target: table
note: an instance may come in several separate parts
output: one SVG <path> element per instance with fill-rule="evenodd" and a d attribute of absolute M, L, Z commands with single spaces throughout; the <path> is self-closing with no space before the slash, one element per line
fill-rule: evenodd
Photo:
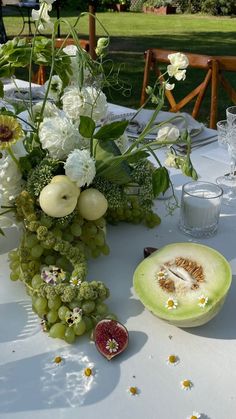
<path fill-rule="evenodd" d="M 162 217 L 162 224 L 155 229 L 125 224 L 108 227 L 107 237 L 111 250 L 110 255 L 91 262 L 89 268 L 89 279 L 101 279 L 110 287 L 111 293 L 108 304 L 129 330 L 130 338 L 128 349 L 117 358 L 109 362 L 99 354 L 86 336 L 71 346 L 59 340 L 53 340 L 41 331 L 38 319 L 31 311 L 30 302 L 21 283 L 10 283 L 6 252 L 17 244 L 17 232 L 10 229 L 6 231 L 6 238 L 0 238 L 0 279 L 1 287 L 0 300 L 0 354 L 0 419 L 92 419 L 96 418 L 101 419 L 185 419 L 195 410 L 202 413 L 202 419 L 235 419 L 236 403 L 235 385 L 236 375 L 236 329 L 235 325 L 236 311 L 236 286 L 234 278 L 229 294 L 223 308 L 216 318 L 204 326 L 190 329 L 177 328 L 155 317 L 147 311 L 135 296 L 132 285 L 132 275 L 137 264 L 142 260 L 144 246 L 160 247 L 171 242 L 193 241 L 178 230 L 178 209 L 171 215 L 167 215 L 165 201 L 156 200 L 157 211 Z M 213 247 L 224 254 L 232 266 L 233 275 L 236 275 L 236 256 L 235 252 L 236 232 L 236 211 L 223 205 L 218 234 L 214 237 L 202 240 L 193 240 Z M 216 176 L 225 172 L 228 168 L 227 162 L 213 160 L 218 144 L 215 143 L 193 151 L 192 159 L 202 179 L 214 181 Z M 181 185 L 189 180 L 173 169 L 172 177 L 177 195 L 180 195 Z M 186 378 L 190 378 L 194 385 L 191 391 L 187 392 L 180 389 L 180 381 Z M 166 362 L 167 356 L 173 353 L 180 357 L 180 364 L 171 368 Z M 95 374 L 87 379 L 83 374 L 84 367 L 94 367 Z M 137 396 L 130 396 L 126 390 L 131 386 L 137 386 L 140 392 Z M 64 365 L 56 365 L 53 361 L 56 356 L 63 356 Z M 128 109 L 112 106 L 113 111 L 123 112 Z M 161 158 L 165 157 L 162 151 Z"/>

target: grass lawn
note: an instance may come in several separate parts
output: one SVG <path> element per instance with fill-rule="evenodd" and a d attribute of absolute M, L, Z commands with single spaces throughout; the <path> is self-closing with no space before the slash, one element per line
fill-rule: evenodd
<path fill-rule="evenodd" d="M 132 107 L 138 107 L 140 98 L 144 62 L 143 58 L 143 54 L 146 49 L 150 47 L 165 48 L 181 51 L 185 51 L 205 54 L 226 55 L 236 55 L 236 18 L 202 16 L 200 15 L 173 15 L 161 16 L 149 14 L 137 13 L 98 13 L 97 32 L 97 36 L 104 36 L 105 34 L 102 24 L 110 34 L 111 40 L 109 58 L 113 59 L 116 68 L 122 63 L 120 78 L 133 88 L 129 97 L 121 96 L 119 92 L 113 92 L 109 99 L 116 103 Z M 16 35 L 19 31 L 20 19 L 12 16 L 4 17 L 7 33 L 10 35 Z M 187 91 L 190 87 L 195 85 L 196 80 L 199 76 L 199 70 L 188 72 L 187 78 L 180 86 L 182 91 Z M 83 38 L 88 37 L 88 18 L 85 16 L 81 18 L 77 27 L 79 35 Z M 220 106 L 219 119 L 224 117 L 224 110 L 229 105 L 229 101 L 222 91 L 220 93 Z M 77 12 L 62 10 L 62 16 L 65 16 L 73 25 L 75 21 Z M 205 102 L 205 113 L 202 117 L 206 121 L 209 108 L 208 109 L 209 101 L 206 97 Z M 236 87 L 236 74 L 231 74 L 230 79 Z M 67 33 L 66 25 L 62 23 L 61 28 L 62 33 Z"/>

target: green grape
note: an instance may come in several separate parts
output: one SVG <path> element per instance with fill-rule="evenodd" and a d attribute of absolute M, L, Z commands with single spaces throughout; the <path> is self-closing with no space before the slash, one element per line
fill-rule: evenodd
<path fill-rule="evenodd" d="M 64 339 L 65 337 L 66 326 L 64 324 L 60 323 L 56 323 L 50 328 L 49 332 L 49 336 L 53 338 L 59 338 Z"/>
<path fill-rule="evenodd" d="M 93 258 L 96 258 L 100 256 L 101 252 L 99 248 L 95 248 L 97 249 L 93 249 L 91 252 Z"/>
<path fill-rule="evenodd" d="M 36 246 L 32 247 L 31 252 L 31 256 L 34 258 L 38 258 L 43 254 L 43 250 L 44 250 L 42 246 L 40 245 L 34 245 Z"/>
<path fill-rule="evenodd" d="M 38 240 L 36 235 L 34 234 L 30 234 L 26 236 L 25 244 L 28 248 L 32 248 L 36 245 L 38 244 Z"/>
<path fill-rule="evenodd" d="M 75 333 L 72 327 L 67 327 L 65 332 L 65 336 L 64 338 L 67 343 L 73 343 L 75 340 Z"/>
<path fill-rule="evenodd" d="M 62 233 L 63 234 L 61 230 L 59 229 L 53 229 L 52 232 L 55 237 L 59 239 L 63 238 L 62 237 Z"/>
<path fill-rule="evenodd" d="M 85 314 L 89 314 L 94 311 L 95 307 L 95 302 L 90 300 L 87 301 L 82 304 L 82 309 Z"/>
<path fill-rule="evenodd" d="M 69 307 L 72 311 L 74 308 L 78 308 L 80 306 L 80 302 L 77 300 L 73 300 L 73 301 L 69 303 Z"/>
<path fill-rule="evenodd" d="M 105 255 L 109 255 L 110 251 L 109 246 L 106 244 L 104 244 L 101 248 L 102 253 Z"/>
<path fill-rule="evenodd" d="M 70 226 L 70 230 L 72 234 L 76 237 L 80 237 L 80 236 L 82 232 L 81 226 L 78 224 L 74 223 Z"/>
<path fill-rule="evenodd" d="M 68 233 L 64 233 L 66 234 L 63 234 L 63 239 L 69 242 L 72 242 L 74 238 L 72 234 Z"/>
<path fill-rule="evenodd" d="M 40 216 L 40 221 L 41 225 L 46 226 L 44 227 L 50 228 L 52 225 L 52 219 L 48 216 L 46 214 L 42 214 L 41 218 Z"/>
<path fill-rule="evenodd" d="M 56 258 L 52 255 L 47 255 L 45 258 L 45 264 L 49 266 L 50 265 L 54 265 L 56 261 Z"/>
<path fill-rule="evenodd" d="M 47 314 L 47 319 L 49 323 L 54 323 L 56 322 L 58 318 L 58 314 L 57 311 L 53 310 L 50 310 Z"/>
<path fill-rule="evenodd" d="M 61 306 L 61 301 L 60 297 L 56 295 L 54 298 L 49 298 L 48 302 L 48 306 L 50 310 L 58 310 Z"/>
<path fill-rule="evenodd" d="M 100 218 L 94 221 L 94 222 L 96 226 L 100 228 L 104 228 L 106 225 L 106 220 L 104 218 Z"/>
<path fill-rule="evenodd" d="M 40 274 L 36 274 L 32 279 L 32 283 L 31 284 L 33 288 L 37 289 L 43 282 L 43 281 Z"/>
<path fill-rule="evenodd" d="M 10 279 L 13 281 L 17 281 L 19 278 L 19 271 L 12 271 L 10 275 Z"/>
<path fill-rule="evenodd" d="M 66 320 L 66 318 L 70 316 L 71 312 L 68 308 L 67 306 L 61 306 L 58 311 L 58 316 L 62 321 Z"/>
<path fill-rule="evenodd" d="M 44 297 L 38 297 L 35 301 L 34 305 L 37 312 L 41 312 L 40 313 L 48 311 L 47 310 L 47 299 Z"/>
<path fill-rule="evenodd" d="M 80 336 L 82 335 L 86 332 L 87 328 L 86 323 L 83 318 L 79 323 L 76 323 L 73 327 L 73 328 L 75 335 Z"/>
<path fill-rule="evenodd" d="M 98 245 L 96 246 L 103 246 L 105 242 L 105 236 L 103 231 L 99 231 L 94 240 L 96 241 L 94 242 Z"/>
<path fill-rule="evenodd" d="M 9 267 L 10 265 L 11 270 L 13 270 L 13 271 L 19 267 L 19 260 L 15 260 L 15 261 L 10 262 Z"/>
<path fill-rule="evenodd" d="M 82 319 L 85 324 L 86 328 L 86 331 L 89 331 L 93 326 L 93 322 L 91 318 L 92 317 L 84 316 L 83 315 L 83 319 Z"/>
<path fill-rule="evenodd" d="M 100 303 L 96 304 L 96 313 L 100 315 L 105 315 L 108 311 L 108 306 L 104 303 Z"/>
<path fill-rule="evenodd" d="M 19 255 L 17 250 L 13 250 L 11 251 L 10 251 L 8 255 L 11 260 L 14 261 L 20 260 L 19 259 Z"/>
<path fill-rule="evenodd" d="M 68 261 L 66 257 L 61 257 L 57 259 L 56 260 L 56 266 L 57 266 L 65 270 L 65 272 L 68 268 Z"/>

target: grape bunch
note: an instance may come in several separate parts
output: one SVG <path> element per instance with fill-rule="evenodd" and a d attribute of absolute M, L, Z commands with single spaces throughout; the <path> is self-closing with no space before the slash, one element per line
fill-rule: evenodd
<path fill-rule="evenodd" d="M 42 320 L 44 330 L 48 331 L 50 336 L 64 339 L 69 343 L 74 342 L 75 338 L 90 330 L 104 317 L 115 318 L 114 314 L 108 312 L 108 306 L 103 302 L 109 297 L 109 289 L 100 281 L 86 281 L 87 271 L 87 256 L 97 257 L 101 254 L 109 254 L 109 249 L 105 240 L 105 222 L 103 218 L 93 221 L 86 221 L 76 212 L 69 217 L 54 219 L 46 215 L 36 207 L 28 192 L 24 191 L 17 198 L 17 215 L 24 223 L 25 229 L 19 248 L 9 253 L 11 273 L 10 278 L 14 281 L 20 279 L 25 285 L 28 293 L 32 299 L 32 308 Z"/>
<path fill-rule="evenodd" d="M 161 221 L 159 216 L 150 208 L 140 205 L 139 200 L 137 196 L 131 196 L 127 198 L 127 202 L 121 207 L 116 208 L 108 209 L 106 219 L 111 224 L 116 224 L 121 221 L 129 222 L 135 224 L 144 223 L 147 227 L 152 228 L 160 224 Z"/>

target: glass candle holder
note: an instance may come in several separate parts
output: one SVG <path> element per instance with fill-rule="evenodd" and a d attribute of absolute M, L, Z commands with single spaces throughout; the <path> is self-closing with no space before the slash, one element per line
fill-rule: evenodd
<path fill-rule="evenodd" d="M 222 189 L 217 185 L 209 182 L 199 181 L 193 181 L 183 185 L 182 191 L 179 226 L 180 230 L 189 235 L 200 238 L 209 237 L 215 234 L 218 228 L 219 218 L 221 205 L 221 201 L 223 193 Z"/>

